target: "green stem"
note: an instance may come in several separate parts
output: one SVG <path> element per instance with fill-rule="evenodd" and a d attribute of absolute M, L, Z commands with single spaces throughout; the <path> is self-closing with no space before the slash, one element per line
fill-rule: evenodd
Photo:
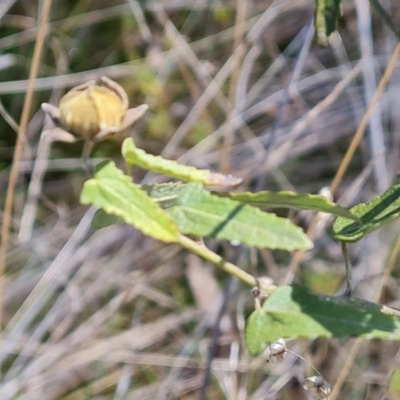
<path fill-rule="evenodd" d="M 179 237 L 179 244 L 181 245 L 193 253 L 201 257 L 220 268 L 226 272 L 234 276 L 242 281 L 248 285 L 252 287 L 258 286 L 258 282 L 254 277 L 235 265 L 231 263 L 226 261 L 221 257 L 209 249 L 204 245 L 200 243 L 196 242 L 185 236 L 181 235 Z"/>
<path fill-rule="evenodd" d="M 352 293 L 351 276 L 351 266 L 350 259 L 347 246 L 347 242 L 341 241 L 341 245 L 345 263 L 346 273 L 346 279 L 347 287 L 345 292 L 345 296 L 346 295 L 350 297 Z"/>
<path fill-rule="evenodd" d="M 132 178 L 133 180 L 133 170 L 134 164 L 128 163 L 126 160 L 125 163 L 126 174 Z"/>

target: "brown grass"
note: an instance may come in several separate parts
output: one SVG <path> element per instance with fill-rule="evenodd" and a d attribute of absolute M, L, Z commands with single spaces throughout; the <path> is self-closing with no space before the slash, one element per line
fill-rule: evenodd
<path fill-rule="evenodd" d="M 3 295 L 1 348 L 2 378 L 0 399 L 192 399 L 307 399 L 298 383 L 312 371 L 309 362 L 336 388 L 331 399 L 381 399 L 396 363 L 397 343 L 387 341 L 321 340 L 288 342 L 288 348 L 304 357 L 308 363 L 290 354 L 281 364 L 268 366 L 263 358 L 251 358 L 245 349 L 243 337 L 245 319 L 252 307 L 250 290 L 174 245 L 159 244 L 127 226 L 114 226 L 97 231 L 90 228 L 94 210 L 79 205 L 79 193 L 86 176 L 80 159 L 81 145 L 54 144 L 50 149 L 39 138 L 46 122 L 39 106 L 44 100 L 55 104 L 68 88 L 104 74 L 118 81 L 128 92 L 132 106 L 146 102 L 152 107 L 144 122 L 135 127 L 134 137 L 138 145 L 148 151 L 200 167 L 232 173 L 244 178 L 243 190 L 253 190 L 256 186 L 316 193 L 335 179 L 336 200 L 346 205 L 369 199 L 394 181 L 399 158 L 398 61 L 389 62 L 399 48 L 394 37 L 376 14 L 368 9 L 366 1 L 344 2 L 342 22 L 327 48 L 321 50 L 311 41 L 312 2 L 303 0 L 194 2 L 190 0 L 65 2 L 53 0 L 49 24 L 34 1 L 4 1 L 0 6 L 0 97 L 0 203 L 2 207 Z M 341 282 L 344 269 L 340 246 L 330 238 L 329 223 L 314 232 L 315 249 L 307 253 L 294 255 L 207 242 L 210 248 L 255 276 L 271 276 L 276 283 L 288 280 L 304 284 L 307 274 L 323 277 L 324 270 L 337 272 Z M 356 296 L 395 305 L 399 298 L 398 279 L 399 223 L 394 223 L 350 247 Z M 95 149 L 94 162 L 110 157 L 120 162 L 119 143 L 106 142 Z M 398 26 L 400 8 L 395 0 L 383 2 Z M 312 216 L 305 212 L 289 214 L 307 230 Z M 159 177 L 135 170 L 136 182 L 154 182 Z M 217 352 L 210 368 L 210 380 L 204 385 L 212 342 Z M 345 168 L 339 169 L 350 143 L 354 143 Z M 26 132 L 26 140 L 15 134 L 12 120 L 19 121 L 19 132 Z M 333 293 L 344 289 L 332 282 Z M 389 63 L 393 71 L 381 78 Z M 44 38 L 40 26 L 48 28 Z M 369 106 L 372 112 L 363 120 Z"/>

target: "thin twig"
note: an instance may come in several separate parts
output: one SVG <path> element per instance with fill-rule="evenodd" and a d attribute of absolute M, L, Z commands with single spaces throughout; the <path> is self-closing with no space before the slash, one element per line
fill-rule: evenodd
<path fill-rule="evenodd" d="M 236 13 L 235 30 L 232 54 L 237 57 L 237 62 L 232 71 L 229 88 L 229 109 L 227 119 L 226 131 L 224 137 L 224 141 L 221 150 L 221 171 L 224 173 L 229 173 L 231 169 L 230 162 L 230 150 L 234 140 L 234 134 L 235 130 L 233 122 L 236 107 L 235 106 L 235 101 L 237 89 L 244 52 L 242 48 L 247 47 L 243 40 L 244 38 L 244 24 L 247 13 L 247 1 L 236 0 Z"/>
<path fill-rule="evenodd" d="M 352 141 L 333 180 L 330 189 L 333 196 L 340 183 L 359 144 L 364 134 L 370 118 L 388 82 L 394 71 L 400 51 L 400 44 L 397 44 L 392 56 L 373 97 L 354 136 Z"/>
<path fill-rule="evenodd" d="M 357 17 L 361 58 L 363 61 L 363 67 L 362 71 L 364 95 L 366 104 L 370 103 L 376 88 L 376 81 L 374 61 L 372 32 L 371 23 L 371 16 L 368 2 L 364 0 L 356 0 L 355 5 L 357 13 Z M 380 154 L 385 154 L 385 147 L 382 118 L 382 114 L 379 103 L 375 107 L 369 122 L 369 133 L 368 137 L 370 148 L 372 158 L 377 158 L 374 167 L 375 188 L 380 192 L 386 190 L 389 185 L 389 179 L 386 161 L 386 157 L 376 157 Z"/>
<path fill-rule="evenodd" d="M 397 28 L 388 14 L 385 10 L 377 0 L 369 0 L 371 4 L 375 10 L 385 22 L 387 27 L 391 30 L 398 40 L 400 41 L 400 32 L 398 28 Z"/>
<path fill-rule="evenodd" d="M 259 165 L 265 164 L 270 154 L 268 152 L 270 145 L 272 145 L 276 136 L 277 132 L 281 125 L 285 117 L 291 95 L 293 85 L 299 78 L 305 66 L 314 34 L 314 25 L 312 19 L 307 26 L 303 29 L 304 41 L 300 49 L 299 54 L 296 59 L 295 66 L 291 74 L 289 81 L 284 90 L 283 100 L 279 104 L 278 111 L 272 125 L 272 129 L 267 142 L 264 146 L 265 152 L 264 150 L 263 158 Z M 255 186 L 255 191 L 261 191 L 265 185 L 266 177 L 265 173 L 258 176 L 256 185 Z"/>
<path fill-rule="evenodd" d="M 351 278 L 351 266 L 347 243 L 343 241 L 341 241 L 341 246 L 344 258 L 345 263 L 346 275 L 346 280 L 347 288 L 346 286 L 345 296 L 351 296 L 352 291 Z"/>
<path fill-rule="evenodd" d="M 4 0 L 0 5 L 0 19 L 6 14 L 9 9 L 10 8 L 11 8 L 16 1 L 17 0 Z"/>
<path fill-rule="evenodd" d="M 335 400 L 337 397 L 344 382 L 350 371 L 351 366 L 352 366 L 361 344 L 363 340 L 359 338 L 355 342 L 352 347 L 347 358 L 346 359 L 346 363 L 341 370 L 341 372 L 333 388 L 331 396 L 330 395 L 331 400 Z M 392 272 L 399 254 L 400 254 L 400 236 L 398 236 L 393 252 L 391 254 L 384 273 L 380 282 L 379 287 L 374 297 L 374 301 L 379 302 L 382 296 L 384 286 Z M 386 375 L 391 377 L 391 374 Z"/>
<path fill-rule="evenodd" d="M 400 51 L 400 44 L 398 44 L 395 49 L 387 67 L 383 75 L 372 100 L 368 107 L 347 151 L 338 169 L 330 187 L 331 193 L 333 196 L 340 183 L 361 140 L 368 124 L 369 119 L 391 76 L 395 68 Z M 290 267 L 290 271 L 285 280 L 287 284 L 291 282 L 305 253 L 303 249 L 294 254 Z M 307 231 L 307 236 L 312 237 L 319 217 L 317 213 Z"/>
<path fill-rule="evenodd" d="M 4 281 L 3 277 L 5 269 L 7 247 L 9 239 L 9 229 L 11 220 L 14 196 L 15 189 L 19 171 L 18 167 L 22 152 L 23 146 L 25 139 L 25 134 L 29 118 L 33 96 L 35 79 L 38 73 L 41 55 L 46 34 L 46 26 L 49 18 L 52 0 L 45 0 L 43 5 L 42 16 L 35 45 L 31 68 L 29 75 L 28 86 L 24 102 L 13 159 L 6 196 L 1 233 L 0 258 L 0 331 L 1 327 L 3 302 L 3 285 Z"/>
<path fill-rule="evenodd" d="M 331 192 L 334 193 L 337 189 L 360 141 L 364 133 L 370 117 L 385 87 L 395 68 L 400 51 L 400 44 L 397 44 L 390 61 L 380 82 L 373 98 L 365 114 L 341 164 L 331 185 Z M 342 369 L 340 374 L 334 386 L 330 396 L 331 400 L 335 400 L 339 394 L 339 393 L 344 382 L 350 371 L 350 369 L 361 345 L 362 340 L 358 339 L 354 344 L 346 360 L 346 364 Z M 398 253 L 400 249 L 400 240 L 396 245 L 394 253 Z M 382 287 L 379 292 L 379 296 L 381 295 Z"/>
<path fill-rule="evenodd" d="M 141 6 L 137 0 L 128 0 L 128 2 L 133 14 L 137 21 L 139 29 L 141 35 L 143 40 L 148 44 L 151 43 L 152 39 L 152 35 L 149 27 L 147 23 Z"/>
<path fill-rule="evenodd" d="M 18 132 L 18 125 L 12 117 L 7 111 L 4 106 L 0 98 L 0 114 L 11 127 L 17 134 Z"/>
<path fill-rule="evenodd" d="M 207 389 L 210 382 L 211 375 L 212 369 L 212 363 L 216 356 L 218 347 L 218 339 L 220 335 L 221 323 L 223 317 L 226 313 L 228 302 L 230 298 L 230 288 L 233 282 L 233 277 L 231 274 L 225 284 L 223 294 L 222 293 L 223 298 L 220 306 L 214 327 L 211 346 L 210 345 L 205 369 L 205 373 L 202 388 L 201 386 L 199 397 L 200 400 L 207 400 Z"/>

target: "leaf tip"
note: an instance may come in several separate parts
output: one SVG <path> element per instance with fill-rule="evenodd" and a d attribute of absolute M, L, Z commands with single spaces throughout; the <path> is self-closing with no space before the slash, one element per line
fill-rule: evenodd
<path fill-rule="evenodd" d="M 210 171 L 209 174 L 208 180 L 210 184 L 210 185 L 223 186 L 236 186 L 242 183 L 243 179 L 241 178 L 235 177 L 232 175 L 226 175 L 219 173 Z"/>

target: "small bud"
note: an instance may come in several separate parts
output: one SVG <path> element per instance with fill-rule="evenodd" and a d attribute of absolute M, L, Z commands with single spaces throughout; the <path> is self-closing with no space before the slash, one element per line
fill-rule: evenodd
<path fill-rule="evenodd" d="M 303 385 L 304 389 L 310 391 L 316 399 L 321 400 L 327 400 L 332 390 L 330 385 L 320 376 L 314 376 L 307 378 L 303 383 Z"/>
<path fill-rule="evenodd" d="M 101 131 L 112 128 L 116 131 L 121 128 L 126 108 L 124 100 L 119 91 L 116 90 L 117 84 L 109 79 L 106 85 L 102 86 L 93 81 L 75 88 L 71 90 L 61 98 L 59 106 L 60 114 L 60 123 L 63 128 L 75 135 L 85 140 L 93 140 Z M 119 90 L 123 90 L 119 85 Z"/>
<path fill-rule="evenodd" d="M 146 103 L 135 108 L 128 109 L 128 96 L 121 86 L 103 75 L 98 82 L 93 80 L 72 89 L 61 98 L 59 107 L 46 103 L 42 103 L 42 109 L 52 120 L 56 127 L 45 131 L 47 137 L 53 141 L 59 141 L 72 143 L 82 139 L 85 143 L 83 150 L 83 159 L 87 160 L 94 145 L 99 142 L 107 139 L 111 139 L 132 125 L 149 109 Z"/>
<path fill-rule="evenodd" d="M 284 359 L 287 355 L 287 352 L 286 343 L 284 339 L 281 338 L 276 341 L 271 343 L 268 347 L 267 350 L 268 358 L 268 362 L 272 364 L 276 364 L 284 360 Z"/>
<path fill-rule="evenodd" d="M 264 298 L 268 297 L 276 288 L 276 287 L 273 282 L 273 280 L 269 277 L 266 276 L 258 278 L 258 286 L 260 290 L 261 294 L 261 297 Z"/>

